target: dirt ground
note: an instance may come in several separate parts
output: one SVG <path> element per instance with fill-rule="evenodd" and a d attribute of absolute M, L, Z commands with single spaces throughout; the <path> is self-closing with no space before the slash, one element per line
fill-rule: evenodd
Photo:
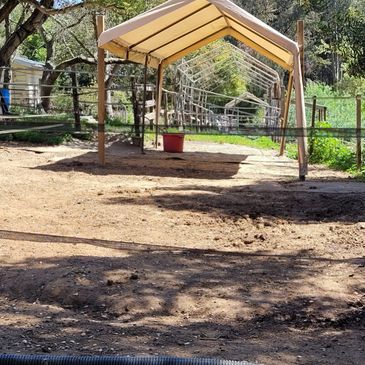
<path fill-rule="evenodd" d="M 192 142 L 186 144 L 187 153 L 175 155 L 149 149 L 143 157 L 137 149 L 116 141 L 108 147 L 108 167 L 98 167 L 94 145 L 82 143 L 56 147 L 40 147 L 11 144 L 0 144 L 0 353 L 11 353 L 169 355 L 189 357 L 213 357 L 267 364 L 299 364 L 363 365 L 365 356 L 365 185 L 350 179 L 344 174 L 313 166 L 306 182 L 297 182 L 297 163 L 288 159 L 275 157 L 276 151 L 262 151 L 246 147 Z"/>

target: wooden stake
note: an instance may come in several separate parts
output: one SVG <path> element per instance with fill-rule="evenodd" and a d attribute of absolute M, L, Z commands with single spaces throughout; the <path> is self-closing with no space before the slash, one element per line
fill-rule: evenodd
<path fill-rule="evenodd" d="M 99 162 L 103 167 L 105 164 L 105 123 L 106 105 L 105 98 L 106 100 L 105 85 L 105 52 L 103 48 L 98 47 L 98 105 L 98 152 Z M 103 15 L 97 15 L 97 32 L 98 38 L 105 29 L 105 20 Z"/>
<path fill-rule="evenodd" d="M 75 130 L 77 131 L 81 131 L 80 109 L 79 97 L 78 88 L 78 83 L 75 64 L 71 67 L 71 71 L 70 75 L 72 83 L 72 90 L 73 106 L 74 112 L 75 126 Z"/>
<path fill-rule="evenodd" d="M 164 118 L 165 126 L 167 129 L 168 125 L 168 95 L 166 92 L 163 99 L 164 99 Z"/>
<path fill-rule="evenodd" d="M 357 94 L 356 99 L 356 133 L 357 137 L 356 147 L 357 167 L 358 170 L 360 170 L 362 166 L 362 147 L 361 130 L 362 126 L 361 119 L 361 96 Z"/>
<path fill-rule="evenodd" d="M 155 109 L 156 107 L 155 128 L 155 148 L 159 147 L 158 146 L 158 145 L 159 123 L 161 111 L 162 96 L 163 78 L 163 69 L 162 64 L 160 64 L 157 71 L 157 75 L 156 96 L 156 102 Z"/>
<path fill-rule="evenodd" d="M 282 126 L 282 130 L 283 134 L 281 140 L 280 151 L 279 155 L 282 156 L 284 155 L 286 143 L 286 138 L 285 134 L 288 123 L 289 111 L 290 107 L 292 90 L 293 86 L 293 71 L 291 71 L 289 75 L 288 85 L 287 92 L 287 96 L 285 105 L 284 116 Z"/>
<path fill-rule="evenodd" d="M 309 148 L 309 155 L 311 156 L 313 153 L 314 145 L 313 134 L 315 126 L 316 115 L 317 105 L 317 100 L 316 96 L 313 96 L 312 106 L 312 110 L 311 127 L 310 137 Z"/>
<path fill-rule="evenodd" d="M 300 53 L 301 71 L 302 75 L 303 85 L 305 85 L 305 76 L 304 57 L 304 21 L 302 20 L 298 20 L 297 23 L 297 40 L 299 47 Z"/>

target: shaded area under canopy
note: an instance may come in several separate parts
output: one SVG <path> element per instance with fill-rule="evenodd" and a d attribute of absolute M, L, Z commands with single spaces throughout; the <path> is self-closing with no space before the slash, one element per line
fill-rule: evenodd
<path fill-rule="evenodd" d="M 101 33 L 98 44 L 101 49 L 107 50 L 124 59 L 159 69 L 158 79 L 162 80 L 162 69 L 188 54 L 216 40 L 227 36 L 231 36 L 282 67 L 289 71 L 293 76 L 296 93 L 296 118 L 298 128 L 306 128 L 304 96 L 301 69 L 299 45 L 228 0 L 171 0 L 122 24 Z M 307 172 L 306 138 L 298 137 L 299 155 L 299 174 L 303 179 Z M 159 115 L 159 106 L 155 115 Z M 160 89 L 162 82 L 158 82 Z"/>

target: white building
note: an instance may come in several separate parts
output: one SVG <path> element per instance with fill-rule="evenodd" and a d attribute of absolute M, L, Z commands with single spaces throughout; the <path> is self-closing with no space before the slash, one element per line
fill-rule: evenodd
<path fill-rule="evenodd" d="M 36 107 L 40 102 L 40 81 L 43 73 L 44 63 L 33 61 L 21 56 L 15 56 L 12 62 L 11 70 L 12 74 L 11 81 L 9 85 L 10 95 L 10 106 L 27 106 Z"/>

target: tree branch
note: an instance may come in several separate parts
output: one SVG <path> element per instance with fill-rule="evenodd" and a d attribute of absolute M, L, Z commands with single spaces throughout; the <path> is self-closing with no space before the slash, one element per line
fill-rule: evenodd
<path fill-rule="evenodd" d="M 84 63 L 84 64 L 95 65 L 97 64 L 97 62 L 94 58 L 82 56 L 77 56 L 70 59 L 64 61 L 55 66 L 54 67 L 54 71 L 61 71 L 65 69 L 74 65 Z M 132 63 L 128 60 L 121 59 L 119 58 L 109 57 L 105 59 L 105 64 L 108 65 L 117 65 L 130 64 Z"/>
<path fill-rule="evenodd" d="M 77 22 L 64 28 L 65 29 L 67 29 L 69 34 L 71 35 L 81 48 L 83 48 L 89 56 L 95 58 L 93 54 L 86 48 L 83 42 L 79 40 L 79 39 L 72 30 L 69 29 L 79 24 L 81 21 L 86 15 L 85 13 Z M 62 27 L 63 27 L 63 24 L 55 18 L 53 16 L 52 20 Z"/>
<path fill-rule="evenodd" d="M 14 1 L 7 1 L 4 5 L 0 10 L 0 23 L 2 23 L 9 15 L 15 8 L 18 4 L 18 1 L 16 0 L 12 0 Z"/>
<path fill-rule="evenodd" d="M 23 23 L 8 37 L 7 37 L 5 42 L 0 49 L 0 66 L 6 66 L 9 64 L 11 56 L 28 36 L 32 34 L 42 26 L 42 24 L 46 21 L 47 17 L 46 15 L 36 9 L 35 9 L 29 18 Z M 51 6 L 53 4 L 53 0 L 44 0 L 41 2 L 47 6 Z"/>
<path fill-rule="evenodd" d="M 50 16 L 59 14 L 63 14 L 77 9 L 81 9 L 89 6 L 88 4 L 83 1 L 79 3 L 71 5 L 69 5 L 59 9 L 49 8 L 42 5 L 36 0 L 20 0 L 24 3 L 26 3 L 30 4 L 38 10 L 44 14 Z"/>
<path fill-rule="evenodd" d="M 40 11 L 46 15 L 50 16 L 68 13 L 75 10 L 82 9 L 94 9 L 100 6 L 96 1 L 90 0 L 84 0 L 79 3 L 71 5 L 66 6 L 58 9 L 50 8 L 44 6 L 39 4 L 37 0 L 19 0 L 21 1 L 30 4 Z M 111 5 L 103 5 L 103 10 L 108 9 L 113 9 L 124 10 L 124 7 L 119 7 L 115 5 L 109 4 Z"/>

